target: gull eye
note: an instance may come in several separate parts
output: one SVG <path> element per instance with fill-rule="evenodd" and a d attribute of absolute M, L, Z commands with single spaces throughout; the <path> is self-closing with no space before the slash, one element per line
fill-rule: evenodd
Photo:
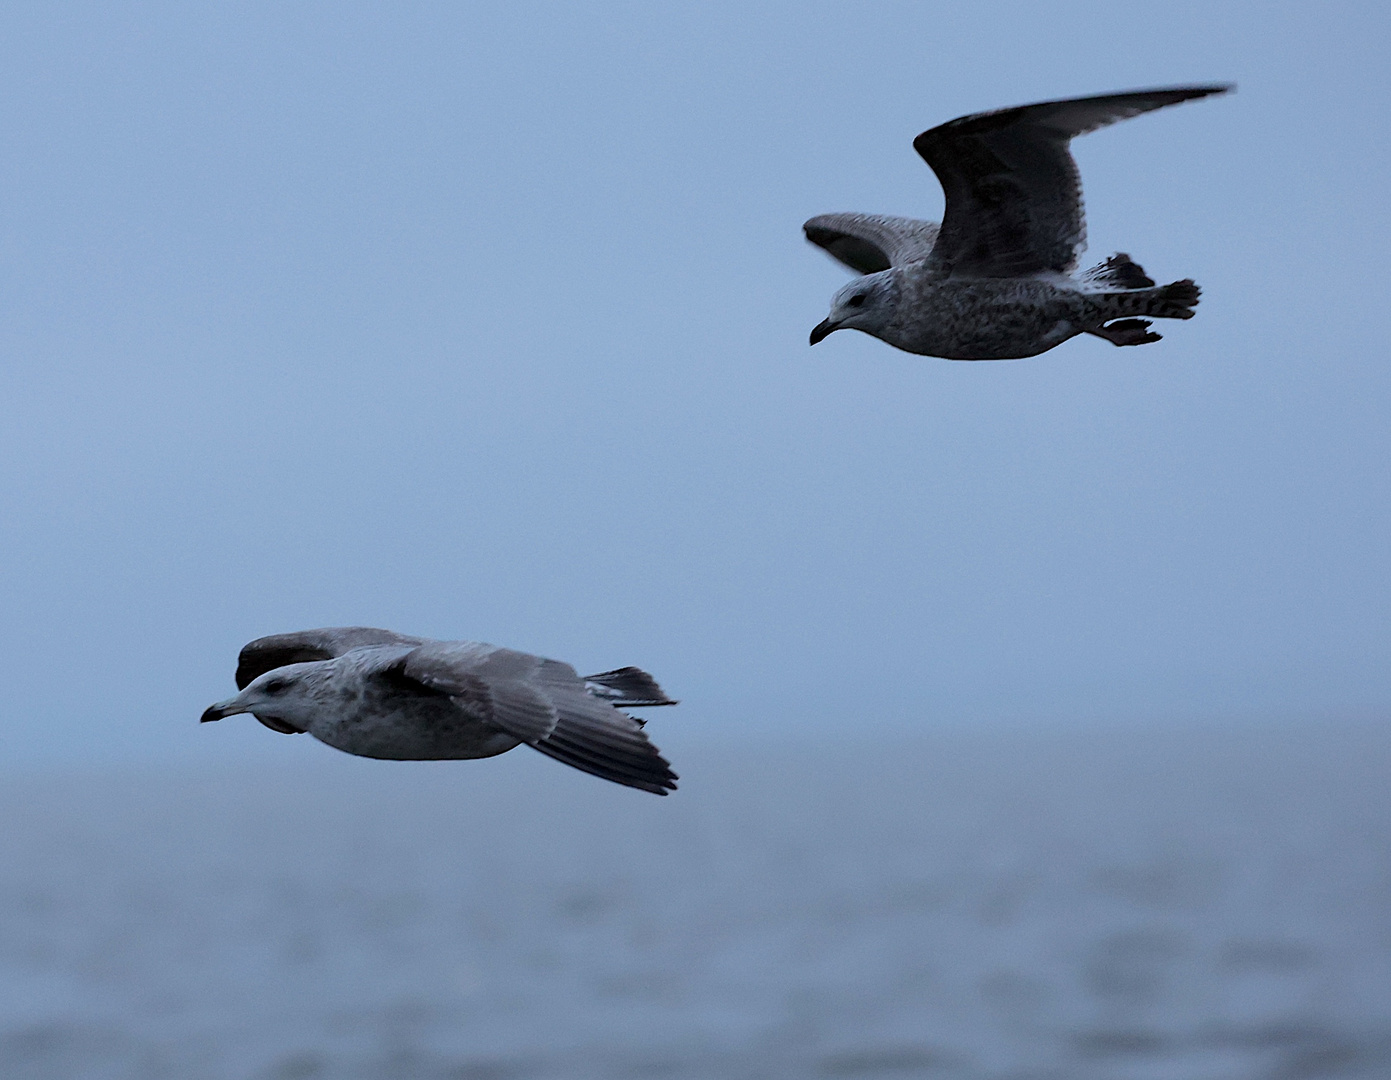
<path fill-rule="evenodd" d="M 862 306 L 867 298 L 867 293 L 857 293 L 849 298 L 847 302 L 847 306 L 858 308 Z"/>
<path fill-rule="evenodd" d="M 282 693 L 288 688 L 289 684 L 288 680 L 282 679 L 274 679 L 263 684 L 263 692 L 272 695 Z"/>

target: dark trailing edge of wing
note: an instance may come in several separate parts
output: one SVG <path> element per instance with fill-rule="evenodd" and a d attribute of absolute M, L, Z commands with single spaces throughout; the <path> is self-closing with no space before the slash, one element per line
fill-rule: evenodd
<path fill-rule="evenodd" d="M 573 731 L 563 719 L 551 736 L 530 744 L 537 750 L 563 763 L 606 780 L 663 796 L 676 789 L 678 777 L 671 769 L 669 763 L 649 743 L 626 752 L 621 747 L 603 746 L 585 737 L 590 733 Z"/>
<path fill-rule="evenodd" d="M 325 650 L 296 646 L 262 648 L 251 653 L 253 643 L 241 651 L 235 679 L 238 690 L 244 689 L 259 676 L 277 668 L 291 664 L 333 659 L 333 654 Z"/>
<path fill-rule="evenodd" d="M 802 224 L 807 241 L 819 246 L 839 262 L 860 275 L 877 273 L 899 265 L 920 261 L 930 257 L 940 229 L 936 222 L 887 215 L 840 212 L 817 215 Z"/>
<path fill-rule="evenodd" d="M 421 644 L 423 640 L 382 629 L 366 627 L 333 627 L 262 637 L 249 643 L 240 651 L 235 680 L 240 691 L 262 674 L 289 664 L 333 659 L 352 649 L 369 645 L 400 644 Z"/>
<path fill-rule="evenodd" d="M 863 238 L 809 223 L 804 226 L 804 232 L 808 240 L 825 250 L 840 262 L 862 274 L 876 273 L 891 268 L 890 258 L 880 247 Z"/>

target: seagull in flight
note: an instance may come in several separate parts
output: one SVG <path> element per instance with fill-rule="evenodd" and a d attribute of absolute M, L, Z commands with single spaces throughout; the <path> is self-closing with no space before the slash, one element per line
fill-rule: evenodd
<path fill-rule="evenodd" d="M 675 704 L 649 674 L 633 666 L 582 677 L 568 664 L 478 642 L 430 640 L 367 627 L 336 627 L 257 638 L 242 649 L 235 676 L 239 694 L 209 707 L 201 716 L 202 723 L 248 712 L 270 729 L 287 735 L 307 732 L 326 744 L 354 755 L 391 760 L 469 759 L 496 756 L 524 743 L 564 763 L 610 781 L 660 795 L 676 789 L 677 776 L 643 732 L 643 723 L 623 709 Z"/>
<path fill-rule="evenodd" d="M 838 329 L 858 329 L 910 353 L 960 360 L 1012 359 L 1038 355 L 1083 332 L 1122 346 L 1147 344 L 1161 339 L 1151 328 L 1151 318 L 1191 319 L 1200 289 L 1190 278 L 1159 287 L 1129 255 L 1117 253 L 1089 271 L 1077 275 L 1078 256 L 1085 247 L 1085 225 L 1079 172 L 1068 147 L 1072 138 L 1142 113 L 1231 90 L 1227 83 L 1153 89 L 1046 102 L 968 115 L 928 130 L 914 139 L 914 147 L 936 174 L 946 194 L 942 223 L 855 213 L 822 214 L 804 223 L 806 238 L 861 275 L 834 295 L 830 315 L 810 332 L 813 346 Z"/>

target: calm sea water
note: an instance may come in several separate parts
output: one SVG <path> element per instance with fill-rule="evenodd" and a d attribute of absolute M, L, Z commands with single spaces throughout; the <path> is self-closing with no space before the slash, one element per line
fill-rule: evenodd
<path fill-rule="evenodd" d="M 240 762 L 226 767 L 10 777 L 0 799 L 0 1076 L 30 1078 L 376 1078 L 482 1080 L 607 1077 L 1003 1080 L 1294 1080 L 1391 1076 L 1391 725 L 1311 724 L 1260 729 L 1043 733 L 992 731 L 858 745 L 760 742 L 678 749 L 683 790 L 665 800 L 604 785 L 522 749 L 489 763 L 366 763 L 324 751 L 310 768 Z"/>

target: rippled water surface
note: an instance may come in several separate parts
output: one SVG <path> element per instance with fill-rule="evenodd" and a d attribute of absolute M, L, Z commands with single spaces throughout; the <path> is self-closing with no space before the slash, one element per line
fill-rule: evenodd
<path fill-rule="evenodd" d="M 805 1077 L 968 1080 L 1283 1080 L 1391 1077 L 1391 736 L 1370 725 L 1310 725 L 1274 729 L 961 734 L 867 745 L 753 743 L 681 750 L 682 791 L 665 800 L 604 785 L 522 749 L 493 762 L 420 764 L 362 762 L 325 752 L 310 769 L 240 763 L 219 770 L 124 771 L 7 779 L 0 801 L 0 1076 L 60 1078 L 364 1078 Z"/>

